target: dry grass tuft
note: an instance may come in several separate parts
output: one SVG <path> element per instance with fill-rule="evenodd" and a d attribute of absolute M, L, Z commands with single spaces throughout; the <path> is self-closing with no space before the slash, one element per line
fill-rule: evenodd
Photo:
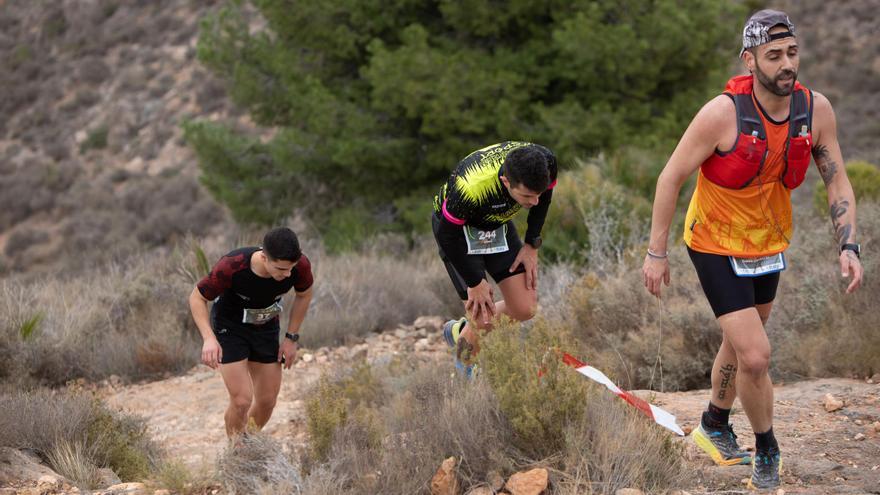
<path fill-rule="evenodd" d="M 219 477 L 225 489 L 232 494 L 273 494 L 277 493 L 294 494 L 302 493 L 302 481 L 298 468 L 277 441 L 264 434 L 252 434 L 240 438 L 235 445 L 229 447 L 218 459 Z"/>

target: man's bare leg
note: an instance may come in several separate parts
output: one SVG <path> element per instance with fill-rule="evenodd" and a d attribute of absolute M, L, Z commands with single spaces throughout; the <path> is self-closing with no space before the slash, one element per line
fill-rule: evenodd
<path fill-rule="evenodd" d="M 244 431 L 247 423 L 248 411 L 251 406 L 253 395 L 253 390 L 251 378 L 248 372 L 248 360 L 237 361 L 237 362 L 220 365 L 220 371 L 229 394 L 230 402 L 224 416 L 227 435 L 232 437 Z"/>
<path fill-rule="evenodd" d="M 248 362 L 248 367 L 253 384 L 254 396 L 253 402 L 248 413 L 248 417 L 253 419 L 254 423 L 259 429 L 263 428 L 270 418 L 275 406 L 281 385 L 282 374 L 281 363 L 270 363 Z"/>

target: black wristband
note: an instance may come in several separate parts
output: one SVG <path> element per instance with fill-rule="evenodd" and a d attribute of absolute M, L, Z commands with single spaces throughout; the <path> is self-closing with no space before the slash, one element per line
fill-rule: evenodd
<path fill-rule="evenodd" d="M 860 259 L 860 244 L 854 243 L 845 243 L 840 246 L 839 252 L 841 253 L 845 250 L 849 250 L 853 252 Z"/>
<path fill-rule="evenodd" d="M 294 343 L 298 342 L 300 335 L 299 333 L 295 333 L 291 334 L 286 332 L 285 334 L 285 338 L 289 339 Z"/>

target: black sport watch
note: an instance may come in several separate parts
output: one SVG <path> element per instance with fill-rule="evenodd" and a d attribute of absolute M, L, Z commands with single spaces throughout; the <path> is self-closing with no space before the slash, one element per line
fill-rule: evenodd
<path fill-rule="evenodd" d="M 840 246 L 840 253 L 845 250 L 849 250 L 854 252 L 859 259 L 860 257 L 860 244 L 856 243 L 845 243 Z"/>
<path fill-rule="evenodd" d="M 539 249 L 541 246 L 543 241 L 541 236 L 540 235 L 528 240 L 527 238 L 526 243 L 533 247 L 535 249 Z"/>
<path fill-rule="evenodd" d="M 300 335 L 299 333 L 295 333 L 291 334 L 286 332 L 285 334 L 285 338 L 289 339 L 294 343 L 298 342 Z"/>

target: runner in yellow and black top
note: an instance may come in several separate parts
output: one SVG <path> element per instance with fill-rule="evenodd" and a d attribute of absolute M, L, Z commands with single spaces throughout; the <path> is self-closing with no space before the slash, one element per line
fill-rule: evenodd
<path fill-rule="evenodd" d="M 687 212 L 684 240 L 705 294 L 721 328 L 722 342 L 711 371 L 712 393 L 699 427 L 690 436 L 718 465 L 753 464 L 749 487 L 764 489 L 780 485 L 781 454 L 773 429 L 773 388 L 768 371 L 771 349 L 764 326 L 769 317 L 792 233 L 791 191 L 802 183 L 812 155 L 827 189 L 832 222 L 836 233 L 840 274 L 849 279 L 847 294 L 859 288 L 862 276 L 856 233 L 855 198 L 843 164 L 832 106 L 827 98 L 798 84 L 799 49 L 794 26 L 785 13 L 765 9 L 754 14 L 744 26 L 741 58 L 751 74 L 730 79 L 724 93 L 710 101 L 695 115 L 657 181 L 649 246 L 643 267 L 644 287 L 660 298 L 662 283 L 669 284 L 670 275 L 666 243 L 680 186 L 690 175 L 697 173 L 697 185 Z M 755 434 L 755 454 L 741 451 L 729 422 L 730 409 L 738 396 Z"/>
<path fill-rule="evenodd" d="M 462 160 L 434 199 L 433 230 L 444 263 L 469 317 L 450 321 L 444 326 L 444 335 L 449 345 L 456 347 L 457 364 L 471 374 L 469 363 L 478 350 L 478 336 L 474 330 L 490 330 L 493 318 L 500 312 L 520 321 L 531 319 L 537 307 L 537 250 L 542 242 L 541 233 L 557 178 L 557 165 L 554 153 L 542 146 L 525 142 L 508 141 L 477 150 Z M 524 246 L 511 219 L 523 208 L 529 209 Z M 503 301 L 493 302 L 493 291 L 486 278 L 487 273 L 497 283 L 504 297 Z"/>

